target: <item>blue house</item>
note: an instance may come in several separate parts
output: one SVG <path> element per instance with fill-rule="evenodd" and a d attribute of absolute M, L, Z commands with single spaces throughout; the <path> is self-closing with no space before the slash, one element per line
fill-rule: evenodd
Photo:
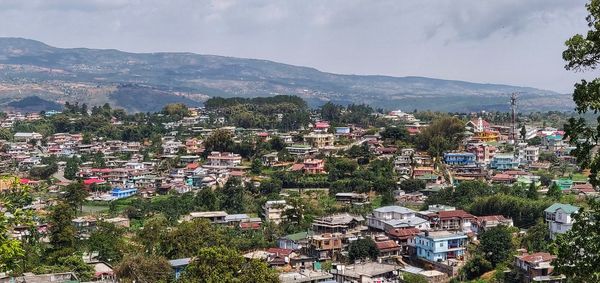
<path fill-rule="evenodd" d="M 476 158 L 475 154 L 467 152 L 457 152 L 455 153 L 445 153 L 444 156 L 444 162 L 449 165 L 467 166 L 471 165 L 475 165 Z"/>
<path fill-rule="evenodd" d="M 433 262 L 444 261 L 455 258 L 462 258 L 465 254 L 467 243 L 467 235 L 461 232 L 437 231 L 429 232 L 428 231 L 418 234 L 414 239 L 418 257 Z"/>
<path fill-rule="evenodd" d="M 183 258 L 179 259 L 169 260 L 169 263 L 174 271 L 176 280 L 179 279 L 179 278 L 184 270 L 189 264 L 191 260 L 191 258 Z"/>
<path fill-rule="evenodd" d="M 519 163 L 515 158 L 513 154 L 496 154 L 492 159 L 490 163 L 490 167 L 491 169 L 502 170 L 508 170 L 517 169 L 519 165 Z"/>
<path fill-rule="evenodd" d="M 128 188 L 126 189 L 118 188 L 119 187 L 115 188 L 111 191 L 111 196 L 116 199 L 120 199 L 130 197 L 136 194 L 137 193 L 137 189 L 135 188 Z"/>

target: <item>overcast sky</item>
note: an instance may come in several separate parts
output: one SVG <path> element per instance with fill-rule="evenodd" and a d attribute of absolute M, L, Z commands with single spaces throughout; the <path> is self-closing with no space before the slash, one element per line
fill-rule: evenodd
<path fill-rule="evenodd" d="M 134 52 L 177 51 L 265 59 L 286 63 L 314 67 L 322 71 L 350 74 L 378 74 L 398 76 L 422 76 L 478 82 L 501 83 L 536 87 L 570 94 L 573 84 L 583 75 L 565 71 L 561 56 L 565 40 L 575 33 L 584 33 L 586 29 L 584 0 L 435 0 L 362 1 L 346 0 L 333 1 L 317 0 L 277 1 L 257 0 L 228 1 L 173 0 L 0 0 L 0 36 L 24 37 L 39 40 L 51 45 L 61 47 L 113 48 Z"/>

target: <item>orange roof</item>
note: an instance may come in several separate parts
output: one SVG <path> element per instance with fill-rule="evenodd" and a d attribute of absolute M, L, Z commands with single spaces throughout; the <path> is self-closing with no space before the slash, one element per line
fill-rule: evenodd
<path fill-rule="evenodd" d="M 420 233 L 421 232 L 420 229 L 416 228 L 408 228 L 406 229 L 392 229 L 387 232 L 390 235 L 396 237 L 407 237 L 416 235 Z"/>
<path fill-rule="evenodd" d="M 398 249 L 400 246 L 393 240 L 385 240 L 387 241 L 376 242 L 377 249 L 381 250 Z"/>
<path fill-rule="evenodd" d="M 193 162 L 194 163 L 190 163 L 186 165 L 186 169 L 192 170 L 197 169 L 200 165 L 200 164 Z"/>
<path fill-rule="evenodd" d="M 539 252 L 537 253 L 529 254 L 521 256 L 518 257 L 525 262 L 529 263 L 546 262 L 550 261 L 556 258 L 556 256 L 554 256 L 548 253 L 544 252 Z"/>
<path fill-rule="evenodd" d="M 440 211 L 437 213 L 437 217 L 438 215 L 440 219 L 459 218 L 474 218 L 476 217 L 472 215 L 463 210 L 455 210 L 453 211 Z"/>
<path fill-rule="evenodd" d="M 295 164 L 289 169 L 292 171 L 298 171 L 303 170 L 304 166 L 304 164 Z"/>

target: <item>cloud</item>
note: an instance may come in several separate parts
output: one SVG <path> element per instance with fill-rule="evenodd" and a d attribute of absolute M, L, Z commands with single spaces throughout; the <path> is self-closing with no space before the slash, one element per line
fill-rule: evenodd
<path fill-rule="evenodd" d="M 292 1 L 248 0 L 33 0 L 2 0 L 0 4 L 0 36 L 14 36 L 32 38 L 60 47 L 114 48 L 136 52 L 181 51 L 266 59 L 319 68 L 324 71 L 361 74 L 416 75 L 475 81 L 520 84 L 568 92 L 577 75 L 565 72 L 560 54 L 564 40 L 574 33 L 586 31 L 584 0 L 514 0 L 492 1 L 468 0 L 378 0 L 314 0 Z"/>

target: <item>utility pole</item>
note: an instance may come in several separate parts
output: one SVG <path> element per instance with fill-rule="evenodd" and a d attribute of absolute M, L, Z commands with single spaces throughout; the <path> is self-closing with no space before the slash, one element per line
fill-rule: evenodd
<path fill-rule="evenodd" d="M 516 135 L 516 109 L 517 97 L 517 93 L 512 93 L 510 100 L 511 108 L 511 115 L 512 113 L 511 120 L 511 131 L 510 138 L 512 141 L 515 145 L 517 140 Z"/>

